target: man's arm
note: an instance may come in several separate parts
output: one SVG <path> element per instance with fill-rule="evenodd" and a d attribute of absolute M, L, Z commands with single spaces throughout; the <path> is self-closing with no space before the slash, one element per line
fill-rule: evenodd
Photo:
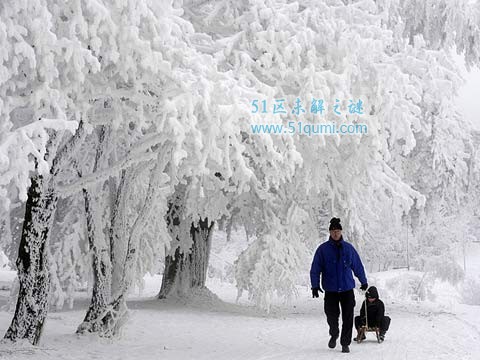
<path fill-rule="evenodd" d="M 320 288 L 320 275 L 323 264 L 322 259 L 320 248 L 321 247 L 318 247 L 315 253 L 311 267 L 310 273 L 311 285 L 312 288 Z"/>
<path fill-rule="evenodd" d="M 355 275 L 359 280 L 362 285 L 367 283 L 367 279 L 365 273 L 364 267 L 361 261 L 360 257 L 354 247 L 352 245 L 352 252 L 353 250 L 352 259 L 352 269 Z"/>

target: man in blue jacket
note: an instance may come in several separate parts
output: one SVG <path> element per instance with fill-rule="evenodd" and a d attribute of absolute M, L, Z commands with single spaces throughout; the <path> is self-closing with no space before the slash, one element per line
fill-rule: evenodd
<path fill-rule="evenodd" d="M 355 282 L 352 275 L 352 271 L 359 280 L 361 284 L 360 289 L 366 290 L 368 286 L 363 265 L 357 252 L 351 244 L 343 240 L 342 233 L 342 228 L 339 218 L 332 218 L 329 227 L 330 235 L 329 240 L 320 245 L 315 253 L 310 272 L 312 294 L 314 298 L 319 298 L 319 292 L 325 291 L 324 302 L 324 309 L 329 327 L 330 340 L 328 344 L 329 348 L 335 348 L 337 340 L 339 336 L 339 326 L 340 304 L 342 315 L 342 328 L 340 340 L 342 347 L 342 352 L 349 353 L 349 346 L 351 342 L 353 323 L 355 300 L 354 292 Z M 322 276 L 321 288 L 320 286 L 320 273 Z"/>

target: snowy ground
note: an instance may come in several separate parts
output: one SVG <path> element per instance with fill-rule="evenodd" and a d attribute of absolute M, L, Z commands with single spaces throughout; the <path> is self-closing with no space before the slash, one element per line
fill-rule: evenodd
<path fill-rule="evenodd" d="M 350 355 L 341 353 L 339 346 L 332 350 L 327 348 L 328 332 L 321 299 L 312 299 L 308 288 L 302 288 L 299 298 L 288 305 L 276 306 L 269 316 L 255 310 L 244 299 L 241 305 L 233 304 L 236 294 L 234 287 L 222 283 L 210 281 L 209 286 L 223 301 L 211 297 L 198 295 L 188 305 L 159 301 L 153 298 L 158 289 L 160 280 L 159 276 L 147 278 L 145 298 L 133 300 L 128 304 L 132 310 L 130 319 L 120 339 L 109 341 L 91 336 L 77 336 L 73 333 L 85 314 L 86 301 L 76 301 L 74 309 L 49 314 L 41 346 L 0 344 L 0 358 L 19 359 L 252 359 L 334 359 L 352 356 L 356 359 L 470 359 L 477 359 L 480 352 L 480 307 L 463 305 L 439 306 L 433 303 L 399 302 L 387 302 L 387 311 L 392 319 L 391 328 L 384 343 L 378 344 L 372 334 L 368 335 L 367 341 L 361 344 L 352 343 Z M 4 333 L 12 317 L 11 313 L 0 311 L 0 332 Z M 1 305 L 5 304 L 7 292 L 2 291 Z M 357 314 L 361 296 L 357 293 Z M 5 271 L 0 276 L 6 277 Z"/>
<path fill-rule="evenodd" d="M 162 301 L 155 299 L 161 280 L 160 276 L 147 277 L 142 297 L 133 297 L 128 303 L 132 313 L 121 337 L 114 340 L 99 339 L 94 336 L 78 336 L 74 334 L 76 327 L 81 323 L 87 307 L 88 300 L 85 292 L 79 294 L 73 309 L 49 313 L 40 347 L 35 347 L 25 344 L 0 343 L 0 359 L 107 359 L 111 360 L 130 359 L 140 360 L 147 359 L 260 359 L 342 359 L 349 356 L 358 359 L 478 359 L 480 352 L 480 306 L 463 305 L 457 289 L 445 283 L 438 283 L 432 290 L 434 296 L 424 301 L 416 301 L 406 296 L 404 286 L 409 284 L 409 280 L 422 275 L 413 271 L 399 270 L 368 274 L 370 283 L 377 286 L 386 305 L 387 313 L 392 319 L 391 328 L 384 343 L 378 345 L 373 334 L 368 334 L 367 341 L 361 344 L 352 343 L 350 355 L 341 353 L 340 346 L 333 350 L 326 347 L 329 338 L 322 299 L 312 299 L 309 287 L 299 287 L 299 297 L 289 304 L 277 303 L 269 315 L 255 309 L 244 296 L 235 304 L 236 290 L 227 280 L 232 278 L 230 268 L 236 255 L 245 245 L 238 239 L 232 242 L 235 246 L 225 243 L 223 238 L 215 239 L 211 262 L 218 271 L 213 271 L 216 280 L 210 279 L 207 285 L 219 298 L 210 294 L 193 294 L 188 304 Z M 475 244 L 468 249 L 467 272 L 475 278 L 480 274 L 480 244 Z M 0 309 L 7 303 L 8 289 L 15 276 L 14 272 L 0 269 Z M 4 333 L 12 319 L 12 313 L 0 310 L 0 334 Z M 356 292 L 357 305 L 355 314 L 359 313 L 362 296 Z M 474 303 L 480 304 L 480 299 Z"/>

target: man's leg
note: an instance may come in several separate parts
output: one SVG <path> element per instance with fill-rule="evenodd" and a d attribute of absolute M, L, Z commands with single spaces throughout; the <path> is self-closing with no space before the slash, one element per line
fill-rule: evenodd
<path fill-rule="evenodd" d="M 340 301 L 342 312 L 342 330 L 341 335 L 340 342 L 342 346 L 346 346 L 350 345 L 352 337 L 353 320 L 354 316 L 355 299 L 353 289 L 348 291 L 339 293 L 340 295 Z"/>
<path fill-rule="evenodd" d="M 329 292 L 325 291 L 324 302 L 324 309 L 329 327 L 329 332 L 330 336 L 336 338 L 339 334 L 339 316 L 340 312 L 339 305 L 339 293 L 333 292 Z"/>

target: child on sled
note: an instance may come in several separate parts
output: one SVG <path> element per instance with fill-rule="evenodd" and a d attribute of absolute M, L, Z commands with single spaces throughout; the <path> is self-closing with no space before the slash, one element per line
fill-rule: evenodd
<path fill-rule="evenodd" d="M 360 312 L 360 316 L 355 316 L 355 326 L 357 330 L 357 337 L 353 340 L 361 343 L 366 337 L 364 332 L 375 330 L 377 334 L 378 343 L 384 342 L 386 332 L 388 331 L 391 319 L 387 316 L 385 316 L 385 307 L 383 302 L 379 298 L 378 292 L 376 286 L 370 286 L 366 292 L 366 298 L 362 304 Z"/>

